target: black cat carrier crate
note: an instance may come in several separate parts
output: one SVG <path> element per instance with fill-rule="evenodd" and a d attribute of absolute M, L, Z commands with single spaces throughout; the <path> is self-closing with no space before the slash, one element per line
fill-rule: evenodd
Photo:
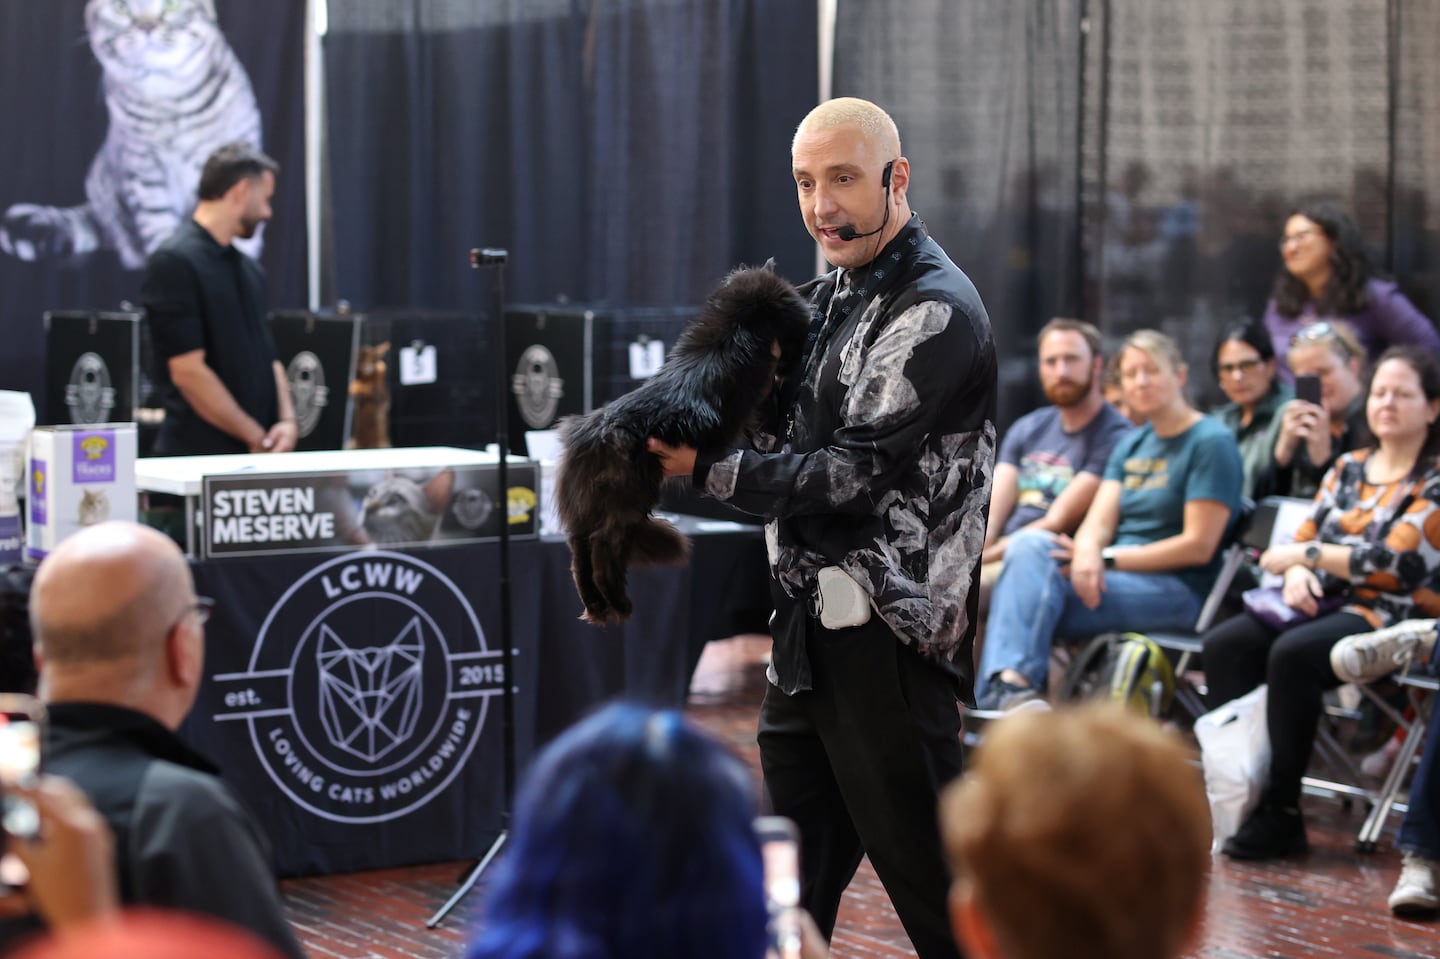
<path fill-rule="evenodd" d="M 41 415 L 43 424 L 59 425 L 138 421 L 137 409 L 146 403 L 140 373 L 140 314 L 127 312 L 71 311 L 49 311 L 44 314 L 46 337 L 45 384 Z"/>
<path fill-rule="evenodd" d="M 360 319 L 354 316 L 291 310 L 271 312 L 269 322 L 278 360 L 287 373 L 298 433 L 297 451 L 343 449 L 351 435 L 351 397 L 350 384 L 356 368 L 356 356 L 360 340 Z"/>
<path fill-rule="evenodd" d="M 509 399 L 509 435 L 512 452 L 525 453 L 525 431 L 551 429 L 566 415 L 589 411 L 633 390 L 659 368 L 682 330 L 699 312 L 694 307 L 589 307 L 573 305 L 514 305 L 506 308 L 506 366 L 511 372 Z"/>
<path fill-rule="evenodd" d="M 481 449 L 495 441 L 496 427 L 493 355 L 489 352 L 494 336 L 477 313 L 394 310 L 356 314 L 360 321 L 358 353 L 363 364 L 367 352 L 384 362 L 384 385 L 388 392 L 388 445 L 399 447 L 442 446 Z M 356 402 L 351 433 L 356 437 L 374 426 L 361 421 L 376 405 Z"/>

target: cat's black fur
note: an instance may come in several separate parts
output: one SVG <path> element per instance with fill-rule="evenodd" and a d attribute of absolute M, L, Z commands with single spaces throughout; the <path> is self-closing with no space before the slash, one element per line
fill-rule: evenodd
<path fill-rule="evenodd" d="M 772 376 L 789 376 L 798 365 L 810 320 L 810 308 L 793 287 L 768 266 L 735 270 L 709 297 L 701 314 L 684 330 L 660 371 L 635 390 L 594 412 L 565 418 L 560 425 L 564 451 L 558 467 L 555 491 L 557 512 L 565 527 L 572 554 L 572 573 L 585 610 L 581 619 L 599 625 L 625 620 L 633 608 L 626 591 L 628 565 L 679 563 L 688 553 L 689 541 L 670 524 L 649 515 L 658 500 L 662 473 L 659 458 L 646 450 L 647 437 L 706 450 L 733 443 L 750 422 L 756 407 L 772 386 Z M 781 350 L 778 363 L 772 351 L 777 342 Z"/>

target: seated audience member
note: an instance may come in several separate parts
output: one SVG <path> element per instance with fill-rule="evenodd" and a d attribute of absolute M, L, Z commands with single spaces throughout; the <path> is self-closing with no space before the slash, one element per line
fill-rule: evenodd
<path fill-rule="evenodd" d="M 1105 401 L 1113 407 L 1133 425 L 1140 426 L 1144 424 L 1144 418 L 1134 413 L 1125 401 L 1123 386 L 1121 381 L 1119 357 L 1118 353 L 1109 357 L 1104 367 L 1102 393 Z"/>
<path fill-rule="evenodd" d="M 468 949 L 468 959 L 559 959 L 563 957 L 628 957 L 675 956 L 690 959 L 764 959 L 767 921 L 761 854 L 753 825 L 755 809 L 751 779 L 740 759 L 672 712 L 656 712 L 634 705 L 609 706 L 568 730 L 545 749 L 526 775 L 515 801 L 516 815 L 508 847 L 489 885 L 482 915 L 483 928 Z M 806 923 L 806 956 L 825 956 L 818 930 Z"/>
<path fill-rule="evenodd" d="M 1018 533 L 1010 539 L 1005 565 L 992 594 L 985 646 L 981 654 L 979 704 L 982 709 L 1005 709 L 1037 696 L 1047 680 L 1049 649 L 1056 638 L 1081 640 L 1110 630 L 1185 629 L 1192 626 L 1218 569 L 1217 550 L 1240 503 L 1242 467 L 1234 436 L 1223 425 L 1193 409 L 1183 394 L 1187 372 L 1174 341 L 1156 331 L 1142 330 L 1128 337 L 1120 353 L 1127 404 L 1146 418 L 1146 425 L 1120 441 L 1110 457 L 1100 488 L 1075 537 L 1038 530 Z"/>
<path fill-rule="evenodd" d="M 158 532 L 132 523 L 112 522 L 89 527 L 63 542 L 40 566 L 34 582 L 31 611 L 42 696 L 49 706 L 48 770 L 76 782 L 114 831 L 118 883 L 122 902 L 207 914 L 251 930 L 290 957 L 304 955 L 284 915 L 264 835 L 211 765 L 174 734 L 191 707 L 203 675 L 204 629 L 210 603 L 196 596 L 187 563 L 175 543 Z"/>
<path fill-rule="evenodd" d="M 1313 498 L 1323 476 L 1341 453 L 1370 445 L 1371 438 L 1366 425 L 1362 351 L 1352 332 L 1343 325 L 1323 322 L 1310 325 L 1296 334 L 1289 356 L 1290 369 L 1297 375 L 1314 375 L 1320 380 L 1321 400 L 1318 405 L 1298 398 L 1288 401 L 1282 410 L 1270 464 L 1255 478 L 1254 497 L 1273 495 Z"/>
<path fill-rule="evenodd" d="M 1390 346 L 1415 345 L 1440 353 L 1440 336 L 1433 324 L 1402 294 L 1394 283 L 1379 277 L 1357 226 L 1341 208 L 1328 202 L 1301 206 L 1288 217 L 1280 245 L 1283 261 L 1264 318 L 1284 382 L 1294 381 L 1285 362 L 1295 334 L 1318 319 L 1334 318 L 1345 321 L 1357 334 L 1364 360 L 1372 361 Z"/>
<path fill-rule="evenodd" d="M 1236 435 L 1244 470 L 1244 496 L 1254 498 L 1257 480 L 1270 465 L 1281 424 L 1280 410 L 1293 398 L 1293 390 L 1277 378 L 1275 355 L 1268 333 L 1261 327 L 1249 321 L 1229 327 L 1222 333 L 1213 356 L 1213 367 L 1218 383 L 1230 401 L 1211 413 Z"/>
<path fill-rule="evenodd" d="M 1099 389 L 1103 365 L 1101 334 L 1092 324 L 1058 317 L 1046 325 L 1038 336 L 1039 372 L 1043 390 L 1051 403 L 1018 419 L 1005 434 L 995 469 L 982 570 L 981 602 L 984 607 L 1002 566 L 1009 536 L 1023 528 L 1071 534 L 1082 520 L 1101 481 L 1106 462 L 1117 441 L 1134 428 L 1123 415 L 1104 400 Z"/>
<path fill-rule="evenodd" d="M 1433 915 L 1440 910 L 1440 707 L 1432 707 L 1420 760 L 1410 787 L 1408 807 L 1395 843 L 1403 852 L 1401 873 L 1387 903 L 1394 914 L 1406 918 Z M 1335 645 L 1330 660 L 1336 675 L 1344 682 L 1367 683 L 1386 676 L 1411 659 L 1427 664 L 1431 675 L 1440 674 L 1440 661 L 1435 657 L 1437 632 L 1435 619 L 1403 621 L 1374 632 L 1347 637 Z"/>
<path fill-rule="evenodd" d="M 1366 406 L 1375 447 L 1342 455 L 1324 479 L 1311 516 L 1299 527 L 1295 542 L 1269 548 L 1259 560 L 1264 571 L 1284 575 L 1283 603 L 1297 614 L 1294 622 L 1279 625 L 1247 611 L 1213 628 L 1202 641 L 1210 704 L 1217 705 L 1241 696 L 1263 682 L 1268 683 L 1266 715 L 1272 751 L 1270 774 L 1259 804 L 1221 850 L 1236 859 L 1266 859 L 1305 851 L 1308 843 L 1299 804 L 1302 777 L 1307 766 L 1326 691 L 1340 684 L 1331 664 L 1331 650 L 1340 639 L 1409 618 L 1440 614 L 1440 473 L 1435 470 L 1440 447 L 1440 360 L 1415 347 L 1387 350 L 1374 374 Z"/>
<path fill-rule="evenodd" d="M 1174 959 L 1197 934 L 1202 916 L 1210 834 L 1209 811 L 1203 782 L 1183 744 L 1155 723 L 1112 704 L 1093 704 L 1051 712 L 1018 712 L 990 725 L 968 773 L 948 788 L 941 799 L 941 827 L 954 878 L 950 905 L 958 942 L 972 959 Z"/>

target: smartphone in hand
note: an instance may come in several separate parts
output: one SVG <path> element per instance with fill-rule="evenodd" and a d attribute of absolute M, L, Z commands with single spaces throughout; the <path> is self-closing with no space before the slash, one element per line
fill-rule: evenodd
<path fill-rule="evenodd" d="M 1295 377 L 1295 390 L 1296 398 L 1316 405 L 1321 405 L 1321 382 L 1317 375 L 1299 375 Z"/>
<path fill-rule="evenodd" d="M 41 770 L 43 746 L 45 738 L 46 712 L 42 703 L 35 697 L 21 694 L 0 694 L 0 824 L 5 834 L 25 838 L 36 838 L 40 824 L 38 813 L 31 802 L 14 794 L 12 786 L 32 782 Z"/>
<path fill-rule="evenodd" d="M 797 912 L 800 902 L 799 831 L 793 821 L 784 817 L 768 816 L 756 819 L 755 828 L 761 847 L 764 870 L 765 897 L 769 916 L 769 955 L 777 959 L 799 959 L 801 952 L 801 929 Z"/>

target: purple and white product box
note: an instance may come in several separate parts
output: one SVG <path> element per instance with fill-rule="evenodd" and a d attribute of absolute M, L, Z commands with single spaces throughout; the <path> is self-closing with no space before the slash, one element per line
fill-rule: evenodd
<path fill-rule="evenodd" d="M 136 434 L 134 424 L 99 424 L 95 425 L 38 427 L 32 433 L 29 463 L 30 517 L 25 553 L 28 559 L 41 559 L 59 543 L 83 527 L 110 520 L 136 520 L 137 498 L 135 482 Z"/>

